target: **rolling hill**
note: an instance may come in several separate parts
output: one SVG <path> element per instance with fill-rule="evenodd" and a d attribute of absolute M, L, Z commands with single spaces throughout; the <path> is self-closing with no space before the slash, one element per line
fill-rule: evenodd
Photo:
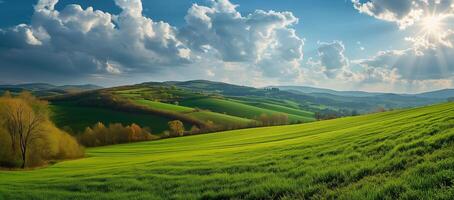
<path fill-rule="evenodd" d="M 383 94 L 385 93 L 378 93 L 359 91 L 340 91 L 329 89 L 312 87 L 304 86 L 269 86 L 269 88 L 278 88 L 282 90 L 289 91 L 295 91 L 307 94 L 311 94 L 316 93 L 320 94 L 321 93 L 334 95 L 338 96 L 355 97 L 369 97 Z"/>
<path fill-rule="evenodd" d="M 281 126 L 240 130 L 138 143 L 87 149 L 88 157 L 83 159 L 61 162 L 45 168 L 28 171 L 0 171 L 0 199 L 200 199 L 454 199 L 454 103 L 446 103 L 432 106 L 323 121 L 298 125 Z"/>
<path fill-rule="evenodd" d="M 315 120 L 313 112 L 300 109 L 296 102 L 273 99 L 255 99 L 245 95 L 241 100 L 236 96 L 225 96 L 215 92 L 203 91 L 197 91 L 184 86 L 177 86 L 166 83 L 149 83 L 118 87 L 86 92 L 48 97 L 51 102 L 56 113 L 53 119 L 59 127 L 68 127 L 76 132 L 82 131 L 84 126 L 96 123 L 96 119 L 103 122 L 129 124 L 136 118 L 138 125 L 150 127 L 158 135 L 165 130 L 168 121 L 175 120 L 184 121 L 188 130 L 194 124 L 200 128 L 212 123 L 220 129 L 233 129 L 254 126 L 257 122 L 257 118 L 263 115 L 287 115 L 289 123 L 309 122 Z M 78 112 L 93 110 L 96 114 L 98 109 L 102 109 L 104 114 L 96 117 L 79 117 L 72 112 L 83 114 Z M 133 118 L 125 117 L 113 117 L 121 114 L 137 115 Z M 138 116 L 143 116 L 143 119 L 137 119 Z M 106 113 L 111 110 L 111 115 Z M 208 81 L 208 85 L 213 84 Z"/>
<path fill-rule="evenodd" d="M 59 95 L 64 94 L 94 90 L 101 89 L 102 87 L 95 85 L 90 84 L 80 85 L 68 85 L 58 86 L 50 84 L 44 83 L 31 83 L 27 84 L 7 85 L 0 85 L 0 94 L 2 94 L 6 91 L 9 91 L 13 93 L 18 93 L 23 91 L 27 91 L 31 92 L 36 96 L 41 96 L 39 97 L 48 96 Z"/>
<path fill-rule="evenodd" d="M 454 89 L 446 89 L 442 90 L 427 92 L 413 95 L 415 96 L 427 98 L 435 98 L 442 99 L 453 98 L 454 96 Z"/>
<path fill-rule="evenodd" d="M 202 80 L 179 82 L 175 81 L 167 82 L 148 82 L 134 85 L 100 89 L 96 86 L 89 85 L 75 86 L 55 86 L 47 84 L 27 84 L 15 86 L 17 91 L 28 90 L 46 99 L 50 100 L 53 105 L 53 110 L 63 117 L 53 118 L 58 127 L 68 127 L 76 132 L 84 131 L 84 126 L 89 126 L 99 121 L 109 123 L 118 123 L 129 124 L 135 121 L 140 125 L 150 127 L 157 134 L 162 133 L 166 128 L 168 120 L 182 120 L 188 129 L 195 125 L 200 128 L 212 123 L 220 129 L 231 129 L 255 126 L 259 117 L 263 115 L 287 115 L 289 123 L 310 122 L 319 119 L 347 116 L 372 112 L 382 108 L 389 109 L 416 107 L 446 101 L 446 99 L 438 98 L 449 93 L 449 91 L 419 94 L 423 96 L 358 92 L 349 92 L 352 96 L 345 94 L 340 96 L 335 94 L 330 90 L 311 88 L 305 88 L 314 92 L 327 92 L 325 93 L 308 93 L 292 90 L 287 91 L 271 88 L 263 89 Z M 70 112 L 79 110 L 87 112 L 81 114 L 87 115 L 89 110 L 103 109 L 102 114 L 95 117 L 79 117 Z M 127 115 L 135 115 L 134 120 L 118 116 L 123 113 Z M 111 111 L 112 117 L 106 113 Z M 294 86 L 289 88 L 302 88 Z"/>
<path fill-rule="evenodd" d="M 173 119 L 156 115 L 141 113 L 118 111 L 117 110 L 99 107 L 82 106 L 69 103 L 55 103 L 50 106 L 53 115 L 51 117 L 54 123 L 59 127 L 63 128 L 68 131 L 74 133 L 78 133 L 84 131 L 86 127 L 90 127 L 96 123 L 101 122 L 106 125 L 113 123 L 121 123 L 124 125 L 137 124 L 143 127 L 149 127 L 153 133 L 161 133 L 168 129 L 167 122 Z M 186 128 L 190 128 L 189 124 L 186 123 Z"/>
<path fill-rule="evenodd" d="M 360 113 L 367 113 L 372 112 L 382 107 L 386 109 L 405 108 L 422 106 L 446 101 L 446 98 L 427 97 L 422 97 L 415 95 L 379 93 L 371 93 L 359 91 L 347 91 L 343 92 L 326 89 L 310 88 L 313 92 L 307 92 L 295 90 L 299 88 L 308 88 L 298 86 L 284 87 L 280 90 L 280 86 L 263 88 L 256 88 L 202 80 L 193 80 L 195 81 L 175 82 L 164 82 L 158 84 L 184 88 L 190 90 L 201 92 L 207 92 L 214 93 L 233 98 L 246 98 L 244 97 L 259 99 L 287 100 L 295 102 L 299 105 L 299 109 L 312 112 L 318 112 L 328 110 L 332 112 L 337 112 L 341 115 L 347 115 L 353 111 Z M 143 83 L 143 85 L 153 85 L 158 83 L 150 82 L 152 83 Z"/>

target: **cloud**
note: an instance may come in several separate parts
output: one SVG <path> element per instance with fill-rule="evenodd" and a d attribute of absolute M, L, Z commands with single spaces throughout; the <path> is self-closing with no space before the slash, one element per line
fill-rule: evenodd
<path fill-rule="evenodd" d="M 454 42 L 454 32 L 451 32 L 451 34 L 446 36 L 443 42 L 433 43 L 430 45 L 418 45 L 406 50 L 393 50 L 380 52 L 374 57 L 360 61 L 359 63 L 365 66 L 370 67 L 388 69 L 392 70 L 395 69 L 402 78 L 408 80 L 423 80 L 446 79 L 454 78 L 454 49 L 452 45 Z"/>
<path fill-rule="evenodd" d="M 378 0 L 372 0 L 366 1 L 352 0 L 355 8 L 361 12 L 379 19 L 396 23 L 402 29 L 417 25 L 421 31 L 413 36 L 406 37 L 405 41 L 412 43 L 409 49 L 380 51 L 376 55 L 366 59 L 353 60 L 352 63 L 360 69 L 357 73 L 361 80 L 361 83 L 372 84 L 399 84 L 408 89 L 415 90 L 417 87 L 428 89 L 432 83 L 432 87 L 450 87 L 454 79 L 454 33 L 451 29 L 454 15 L 454 0 L 414 0 L 410 1 Z M 427 17 L 435 17 L 439 27 L 432 27 L 437 30 L 425 30 L 424 21 L 428 19 Z"/>
<path fill-rule="evenodd" d="M 119 15 L 113 15 L 107 12 L 95 10 L 91 7 L 84 9 L 80 6 L 75 4 L 67 5 L 61 12 L 54 9 L 58 0 L 41 0 L 34 6 L 35 10 L 30 24 L 23 24 L 5 29 L 0 29 L 0 59 L 6 68 L 2 74 L 9 75 L 39 72 L 44 80 L 50 77 L 61 76 L 71 74 L 70 78 L 77 78 L 95 74 L 115 74 L 141 72 L 147 71 L 151 72 L 158 71 L 162 66 L 182 65 L 190 62 L 191 52 L 176 37 L 177 30 L 165 22 L 156 22 L 142 15 L 142 6 L 139 0 L 132 1 L 116 0 L 117 5 L 123 10 Z"/>
<path fill-rule="evenodd" d="M 319 42 L 318 55 L 315 59 L 311 58 L 307 61 L 306 68 L 304 74 L 305 81 L 313 85 L 321 85 L 326 87 L 342 89 L 347 88 L 361 90 L 384 91 L 415 92 L 452 87 L 454 78 L 454 58 L 454 50 L 446 43 L 439 43 L 426 46 L 422 45 L 404 50 L 397 50 L 381 51 L 374 56 L 367 59 L 360 59 L 352 60 L 344 55 L 345 47 L 341 41 L 334 41 L 332 42 Z M 448 37 L 453 42 L 454 37 Z"/>
<path fill-rule="evenodd" d="M 192 5 L 185 17 L 187 24 L 179 29 L 163 21 L 157 22 L 142 15 L 143 8 L 141 0 L 115 0 L 116 5 L 122 10 L 118 15 L 94 9 L 90 7 L 84 9 L 80 5 L 72 4 L 60 10 L 54 10 L 58 0 L 39 0 L 35 6 L 31 22 L 0 30 L 0 59 L 4 68 L 0 76 L 12 76 L 22 73 L 18 78 L 30 80 L 25 73 L 40 73 L 42 81 L 69 74 L 75 79 L 94 75 L 98 76 L 123 75 L 138 73 L 158 74 L 163 71 L 177 67 L 199 67 L 198 63 L 232 62 L 258 72 L 263 76 L 274 78 L 297 78 L 301 72 L 299 64 L 303 57 L 303 48 L 304 42 L 291 27 L 299 21 L 291 12 L 279 12 L 258 10 L 244 17 L 236 10 L 236 6 L 226 0 L 211 1 L 211 6 Z"/>
<path fill-rule="evenodd" d="M 434 12 L 441 13 L 447 15 L 452 15 L 454 12 L 453 0 L 367 0 L 369 1 L 352 0 L 354 7 L 359 11 L 366 14 L 382 20 L 393 22 L 397 23 L 401 29 L 405 29 L 409 26 L 411 26 L 420 21 L 426 16 L 431 16 Z"/>
<path fill-rule="evenodd" d="M 296 35 L 296 31 L 290 27 L 299 21 L 291 12 L 281 12 L 257 10 L 246 16 L 242 16 L 236 9 L 237 6 L 225 0 L 213 1 L 211 7 L 203 6 L 195 4 L 190 8 L 185 18 L 187 24 L 180 31 L 180 35 L 188 46 L 195 51 L 202 54 L 208 51 L 214 51 L 216 56 L 220 59 L 226 62 L 246 62 L 258 68 L 265 76 L 270 77 L 295 78 L 300 74 L 299 64 L 303 57 L 303 49 L 304 41 Z"/>
<path fill-rule="evenodd" d="M 319 64 L 326 76 L 330 78 L 334 78 L 340 74 L 346 73 L 348 70 L 349 60 L 344 56 L 345 47 L 342 42 L 338 41 L 334 41 L 330 43 L 319 42 L 319 47 L 317 48 L 318 54 L 320 60 Z"/>

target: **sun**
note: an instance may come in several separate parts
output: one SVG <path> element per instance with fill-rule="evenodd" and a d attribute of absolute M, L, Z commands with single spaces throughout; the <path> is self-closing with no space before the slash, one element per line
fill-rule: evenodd
<path fill-rule="evenodd" d="M 422 27 L 424 32 L 430 35 L 437 35 L 441 33 L 443 28 L 443 24 L 444 16 L 442 15 L 431 15 L 424 17 L 422 21 Z"/>

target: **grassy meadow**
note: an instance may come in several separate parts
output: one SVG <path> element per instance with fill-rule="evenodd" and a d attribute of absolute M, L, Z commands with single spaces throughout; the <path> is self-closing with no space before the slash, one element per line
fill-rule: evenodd
<path fill-rule="evenodd" d="M 60 162 L 48 167 L 27 171 L 0 171 L 0 199 L 259 199 L 454 199 L 454 102 L 438 105 L 406 110 L 402 110 L 295 125 L 248 129 L 138 143 L 92 148 L 87 149 L 87 157 L 82 159 Z"/>
<path fill-rule="evenodd" d="M 311 117 L 309 112 L 304 112 L 298 113 L 304 115 L 297 115 L 292 112 L 284 112 L 290 110 L 294 111 L 295 109 L 288 108 L 284 111 L 282 110 L 276 111 L 276 110 L 258 107 L 237 102 L 224 99 L 214 98 L 195 98 L 187 100 L 181 102 L 181 104 L 190 107 L 196 107 L 230 115 L 239 117 L 252 119 L 264 114 L 270 115 L 282 113 L 287 114 L 290 122 L 305 121 L 313 121 L 313 116 Z M 272 108 L 281 107 L 277 105 Z"/>

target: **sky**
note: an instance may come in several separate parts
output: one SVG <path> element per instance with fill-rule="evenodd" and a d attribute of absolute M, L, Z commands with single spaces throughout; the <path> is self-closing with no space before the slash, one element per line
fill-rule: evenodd
<path fill-rule="evenodd" d="M 152 81 L 183 80 L 203 79 L 259 87 L 271 85 L 302 85 L 344 90 L 356 90 L 407 93 L 413 93 L 454 87 L 454 35 L 453 28 L 454 0 L 243 0 L 156 0 L 150 1 L 130 0 L 0 0 L 0 84 L 11 84 L 37 82 L 44 82 L 56 84 L 97 84 L 103 86 L 111 86 Z"/>

